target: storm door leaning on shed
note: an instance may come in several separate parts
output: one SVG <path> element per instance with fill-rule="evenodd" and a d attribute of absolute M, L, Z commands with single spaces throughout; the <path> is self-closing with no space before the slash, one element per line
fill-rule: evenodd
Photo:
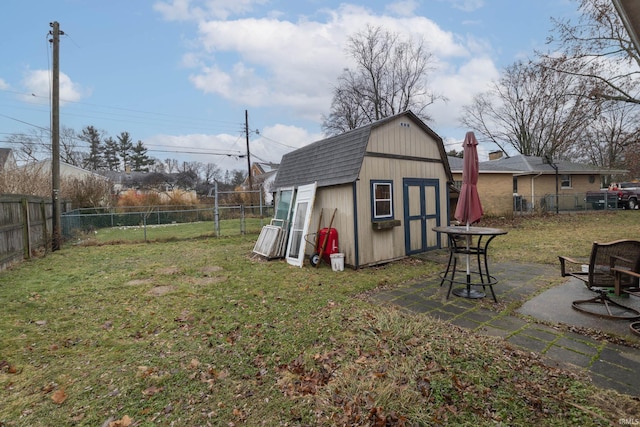
<path fill-rule="evenodd" d="M 302 267 L 304 261 L 305 245 L 305 238 L 308 232 L 315 196 L 317 183 L 297 187 L 297 191 L 289 240 L 286 255 L 286 259 L 289 264 Z"/>

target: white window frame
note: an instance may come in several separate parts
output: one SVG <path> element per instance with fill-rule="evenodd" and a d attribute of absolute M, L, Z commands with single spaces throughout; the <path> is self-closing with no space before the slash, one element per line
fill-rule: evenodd
<path fill-rule="evenodd" d="M 371 180 L 371 192 L 372 214 L 372 220 L 375 221 L 389 220 L 394 218 L 393 201 L 393 181 L 389 180 Z M 376 198 L 376 190 L 378 186 L 389 186 L 389 199 L 380 199 Z M 388 202 L 389 206 L 389 214 L 382 215 L 377 213 L 377 206 L 378 202 Z"/>

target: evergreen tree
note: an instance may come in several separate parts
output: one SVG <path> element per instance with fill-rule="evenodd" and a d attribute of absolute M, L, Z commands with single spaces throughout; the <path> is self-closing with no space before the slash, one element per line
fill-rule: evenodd
<path fill-rule="evenodd" d="M 130 159 L 133 149 L 133 143 L 130 136 L 128 132 L 125 131 L 118 135 L 118 154 L 122 162 L 122 166 L 126 172 L 130 164 Z"/>
<path fill-rule="evenodd" d="M 101 141 L 102 137 L 101 132 L 92 126 L 86 126 L 82 131 L 81 135 L 79 135 L 79 139 L 83 140 L 89 144 L 89 153 L 84 162 L 83 166 L 87 169 L 96 171 L 104 168 L 105 164 L 103 154 L 104 148 Z"/>
<path fill-rule="evenodd" d="M 117 141 L 110 137 L 107 137 L 104 142 L 104 147 L 103 154 L 106 166 L 109 171 L 118 171 L 120 168 L 120 161 L 118 155 L 118 150 L 119 146 Z"/>
<path fill-rule="evenodd" d="M 131 162 L 131 167 L 133 171 L 149 172 L 149 166 L 154 165 L 154 160 L 147 155 L 148 149 L 143 145 L 142 141 L 139 140 L 136 145 L 132 149 L 132 153 L 130 158 Z"/>

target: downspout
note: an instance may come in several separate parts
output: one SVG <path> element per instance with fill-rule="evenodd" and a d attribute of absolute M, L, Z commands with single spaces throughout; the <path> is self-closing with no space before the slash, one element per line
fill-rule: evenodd
<path fill-rule="evenodd" d="M 541 176 L 543 172 L 539 172 L 539 173 L 531 178 L 531 195 L 532 205 L 532 209 L 536 207 L 535 202 L 536 202 L 535 193 L 535 179 Z"/>
<path fill-rule="evenodd" d="M 359 246 L 358 219 L 357 192 L 356 181 L 352 182 L 353 206 L 353 212 L 354 244 L 354 253 L 355 261 L 354 265 L 355 269 L 359 269 Z"/>

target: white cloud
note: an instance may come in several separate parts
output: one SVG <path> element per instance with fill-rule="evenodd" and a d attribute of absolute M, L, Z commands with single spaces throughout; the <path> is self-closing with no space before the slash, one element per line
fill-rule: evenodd
<path fill-rule="evenodd" d="M 390 4 L 385 7 L 386 11 L 393 15 L 400 16 L 410 16 L 414 15 L 415 10 L 420 6 L 417 0 L 401 0 Z"/>
<path fill-rule="evenodd" d="M 369 25 L 380 26 L 391 32 L 417 40 L 424 40 L 433 57 L 435 70 L 429 77 L 430 87 L 450 100 L 446 103 L 439 102 L 426 111 L 435 119 L 430 124 L 438 133 L 441 128 L 443 137 L 458 126 L 462 106 L 470 103 L 474 95 L 487 87 L 487 83 L 498 76 L 496 66 L 489 58 L 493 48 L 486 40 L 465 36 L 444 30 L 427 17 L 413 15 L 418 4 L 417 0 L 400 0 L 387 6 L 385 14 L 377 14 L 367 7 L 343 3 L 337 9 L 318 9 L 313 16 L 300 17 L 296 20 L 287 20 L 281 14 L 263 11 L 261 17 L 244 17 L 230 20 L 225 18 L 233 13 L 243 13 L 265 2 L 245 0 L 238 3 L 230 2 L 174 0 L 155 4 L 167 18 L 191 19 L 197 22 L 198 38 L 189 42 L 189 49 L 183 56 L 182 65 L 191 69 L 190 80 L 197 89 L 236 104 L 253 108 L 281 109 L 293 122 L 301 118 L 319 124 L 323 114 L 327 114 L 331 102 L 333 85 L 344 68 L 352 65 L 345 52 L 347 38 Z M 278 136 L 271 139 L 284 142 L 294 140 L 306 143 L 319 139 L 322 135 L 303 137 L 301 128 L 275 127 L 270 132 L 278 131 Z M 270 144 L 264 129 L 264 142 L 258 136 L 251 142 L 256 148 L 256 155 L 276 162 L 278 157 L 277 144 Z M 452 3 L 455 7 L 472 10 L 483 6 L 482 0 L 458 0 Z M 217 15 L 210 12 L 214 4 L 227 11 Z M 262 146 L 271 148 L 260 155 Z"/>
<path fill-rule="evenodd" d="M 160 13 L 166 20 L 173 21 L 187 21 L 191 20 L 198 21 L 206 19 L 226 19 L 234 15 L 241 15 L 252 11 L 254 6 L 267 3 L 267 0 L 206 0 L 202 1 L 188 0 L 170 0 L 168 1 L 158 1 L 153 5 L 153 9 Z"/>
<path fill-rule="evenodd" d="M 4 81 L 4 80 L 0 78 L 0 90 L 6 90 L 10 88 L 9 84 Z"/>
<path fill-rule="evenodd" d="M 170 135 L 160 134 L 145 138 L 145 145 L 149 150 L 150 155 L 161 160 L 168 158 L 174 158 L 175 154 L 162 151 L 154 151 L 154 148 L 170 147 L 177 152 L 183 152 L 180 157 L 185 161 L 195 161 L 214 164 L 222 170 L 247 169 L 246 152 L 246 140 L 244 134 L 233 135 L 227 134 L 209 135 L 203 134 Z M 279 163 L 284 154 L 322 138 L 322 134 L 311 134 L 305 129 L 300 127 L 280 124 L 263 128 L 259 134 L 252 134 L 250 141 L 250 152 L 252 162 L 261 161 Z"/>
<path fill-rule="evenodd" d="M 48 103 L 49 98 L 52 88 L 51 72 L 47 70 L 35 70 L 27 72 L 22 83 L 29 94 L 22 97 L 25 102 L 36 103 Z M 60 72 L 59 77 L 59 86 L 60 106 L 70 102 L 76 102 L 81 100 L 84 95 L 80 86 L 72 81 L 70 77 L 64 73 Z"/>
<path fill-rule="evenodd" d="M 438 88 L 448 99 L 447 103 L 431 110 L 431 114 L 437 127 L 458 127 L 461 112 L 464 105 L 470 104 L 474 96 L 479 93 L 488 90 L 490 81 L 497 79 L 499 75 L 499 71 L 491 60 L 485 57 L 473 58 L 458 68 L 444 69 L 439 72 L 431 81 L 433 87 Z"/>
<path fill-rule="evenodd" d="M 294 22 L 272 18 L 204 21 L 199 24 L 199 40 L 202 51 L 186 53 L 183 63 L 195 67 L 191 80 L 196 87 L 206 93 L 214 93 L 234 102 L 254 107 L 275 106 L 287 107 L 295 110 L 297 115 L 319 121 L 321 116 L 327 112 L 331 101 L 333 87 L 341 71 L 350 64 L 344 50 L 347 37 L 369 25 L 379 25 L 390 31 L 403 34 L 407 37 L 424 38 L 437 60 L 469 56 L 466 47 L 458 43 L 452 33 L 444 31 L 427 18 L 414 16 L 398 18 L 376 15 L 363 7 L 343 4 L 338 10 L 323 10 L 325 21 L 304 19 Z"/>
<path fill-rule="evenodd" d="M 484 6 L 484 0 L 450 0 L 453 7 L 462 10 L 466 12 L 471 12 L 480 8 Z"/>

